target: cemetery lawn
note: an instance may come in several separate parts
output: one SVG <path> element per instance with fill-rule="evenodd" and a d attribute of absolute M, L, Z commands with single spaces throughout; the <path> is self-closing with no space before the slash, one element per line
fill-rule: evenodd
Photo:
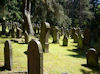
<path fill-rule="evenodd" d="M 54 44 L 52 43 L 52 39 L 50 36 L 49 41 L 50 45 L 49 46 L 49 53 L 45 53 L 43 54 L 44 56 L 43 62 L 44 66 L 44 72 L 48 74 L 60 74 L 65 72 L 65 73 L 67 72 L 69 74 L 93 74 L 100 73 L 100 72 L 90 68 L 88 68 L 84 66 L 81 66 L 87 63 L 86 62 L 85 51 L 82 51 L 78 50 L 76 46 L 77 46 L 77 43 L 73 43 L 73 39 L 70 39 L 69 37 L 69 41 L 68 46 L 62 46 L 62 41 L 63 37 L 60 38 L 60 40 L 59 44 Z M 13 71 L 27 71 L 27 57 L 24 53 L 26 50 L 27 52 L 27 46 L 29 45 L 25 44 L 20 44 L 13 42 L 12 41 L 13 55 Z M 3 59 L 4 55 L 4 44 L 5 40 L 11 40 L 11 38 L 6 38 L 3 36 L 1 37 L 0 38 L 0 66 L 1 68 L 4 64 L 4 57 Z M 6 70 L 2 71 L 0 71 L 1 72 L 9 72 Z M 99 62 L 100 64 L 100 61 Z"/>

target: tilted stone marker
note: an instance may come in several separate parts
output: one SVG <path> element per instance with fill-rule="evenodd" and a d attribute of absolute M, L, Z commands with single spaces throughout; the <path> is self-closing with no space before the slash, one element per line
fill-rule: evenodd
<path fill-rule="evenodd" d="M 25 43 L 27 44 L 29 40 L 29 37 L 27 31 L 25 31 L 25 36 L 24 34 L 25 38 Z"/>
<path fill-rule="evenodd" d="M 40 41 L 42 45 L 43 51 L 45 52 L 49 52 L 49 45 L 48 41 L 50 30 L 50 24 L 46 22 L 44 22 L 41 27 L 40 40 Z"/>
<path fill-rule="evenodd" d="M 37 40 L 32 39 L 29 43 L 28 46 L 27 54 L 28 58 L 28 74 L 43 74 L 43 52 L 42 48 L 41 43 Z"/>
<path fill-rule="evenodd" d="M 68 40 L 67 35 L 64 35 L 63 42 L 63 46 L 67 46 L 68 44 Z"/>
<path fill-rule="evenodd" d="M 17 35 L 16 33 L 17 37 L 17 38 L 21 38 L 22 36 L 22 30 L 21 29 L 17 27 Z"/>
<path fill-rule="evenodd" d="M 5 42 L 4 53 L 4 67 L 9 70 L 12 70 L 13 64 L 12 52 L 12 48 L 10 40 L 8 40 Z"/>
<path fill-rule="evenodd" d="M 53 29 L 53 43 L 59 43 L 59 29 L 56 25 Z"/>
<path fill-rule="evenodd" d="M 98 65 L 98 58 L 96 50 L 94 48 L 90 48 L 86 54 L 87 64 L 89 66 L 93 66 L 97 67 Z"/>

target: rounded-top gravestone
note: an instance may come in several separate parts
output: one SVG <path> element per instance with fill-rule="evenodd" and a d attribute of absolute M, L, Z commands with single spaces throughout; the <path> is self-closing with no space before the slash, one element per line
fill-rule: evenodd
<path fill-rule="evenodd" d="M 94 48 L 90 48 L 86 54 L 87 62 L 88 67 L 89 66 L 93 66 L 97 67 L 98 65 L 98 58 L 96 50 Z"/>
<path fill-rule="evenodd" d="M 32 39 L 29 43 L 28 46 L 27 54 L 28 58 L 28 74 L 43 74 L 43 52 L 42 48 L 41 43 L 37 40 Z"/>

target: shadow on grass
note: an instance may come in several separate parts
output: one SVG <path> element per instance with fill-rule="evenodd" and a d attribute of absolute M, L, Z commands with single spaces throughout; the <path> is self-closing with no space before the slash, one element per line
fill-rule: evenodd
<path fill-rule="evenodd" d="M 91 69 L 91 71 L 87 71 L 83 69 L 80 70 L 84 73 L 82 74 L 100 74 L 100 66 L 97 67 L 87 66 L 87 64 L 83 64 L 81 65 L 87 68 Z"/>
<path fill-rule="evenodd" d="M 78 53 L 76 55 L 72 54 L 73 55 L 68 55 L 70 56 L 78 58 L 85 58 L 86 56 L 86 50 L 76 49 L 72 49 L 74 50 L 67 49 L 67 51 Z"/>
<path fill-rule="evenodd" d="M 6 70 L 5 66 L 1 66 L 3 67 L 0 67 L 0 71 L 2 71 Z"/>

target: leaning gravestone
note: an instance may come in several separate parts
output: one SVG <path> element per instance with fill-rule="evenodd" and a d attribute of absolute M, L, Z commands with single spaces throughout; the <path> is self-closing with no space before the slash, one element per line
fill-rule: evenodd
<path fill-rule="evenodd" d="M 43 74 L 43 52 L 42 48 L 41 43 L 37 40 L 32 39 L 29 43 L 28 46 L 28 51 L 27 49 L 28 54 L 27 52 L 28 60 L 28 74 Z"/>
<path fill-rule="evenodd" d="M 22 36 L 22 30 L 21 29 L 17 27 L 17 35 L 16 33 L 17 37 L 17 38 L 21 38 Z"/>
<path fill-rule="evenodd" d="M 83 37 L 81 33 L 78 37 L 78 49 L 83 49 Z"/>
<path fill-rule="evenodd" d="M 28 44 L 29 38 L 27 31 L 25 31 L 25 36 L 24 34 L 25 38 L 24 36 L 25 40 L 25 43 Z"/>
<path fill-rule="evenodd" d="M 11 43 L 8 39 L 5 43 L 4 52 L 4 65 L 6 69 L 11 70 L 12 70 L 13 63 L 12 54 L 12 50 Z"/>
<path fill-rule="evenodd" d="M 88 67 L 89 66 L 93 66 L 97 67 L 98 65 L 98 58 L 96 50 L 94 48 L 90 48 L 86 54 L 87 62 Z"/>
<path fill-rule="evenodd" d="M 53 43 L 59 43 L 59 29 L 56 25 L 53 29 Z"/>
<path fill-rule="evenodd" d="M 63 42 L 63 46 L 67 46 L 68 44 L 68 40 L 67 35 L 64 35 Z"/>
<path fill-rule="evenodd" d="M 49 46 L 48 39 L 50 31 L 50 24 L 46 22 L 44 22 L 41 27 L 40 40 L 40 41 L 42 45 L 44 53 L 45 52 L 49 52 Z"/>

